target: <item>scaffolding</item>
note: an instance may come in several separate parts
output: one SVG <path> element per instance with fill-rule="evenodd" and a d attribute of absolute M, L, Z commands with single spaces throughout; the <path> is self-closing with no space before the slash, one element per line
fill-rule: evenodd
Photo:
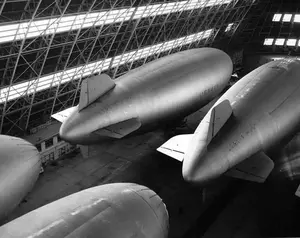
<path fill-rule="evenodd" d="M 152 0 L 73 0 L 51 1 L 50 6 L 47 0 L 10 1 L 2 1 L 0 8 L 0 64 L 4 67 L 0 68 L 0 132 L 4 134 L 17 135 L 29 134 L 30 130 L 48 122 L 52 114 L 78 104 L 79 92 L 82 79 L 100 73 L 105 73 L 114 78 L 118 77 L 130 70 L 160 57 L 191 48 L 207 46 L 212 46 L 225 40 L 229 40 L 243 30 L 243 23 L 248 12 L 259 1 L 251 0 L 194 0 L 180 1 L 170 0 L 166 1 Z"/>

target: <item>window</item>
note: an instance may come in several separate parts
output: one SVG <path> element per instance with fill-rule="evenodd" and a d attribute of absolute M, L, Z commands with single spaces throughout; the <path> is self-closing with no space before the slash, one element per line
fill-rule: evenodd
<path fill-rule="evenodd" d="M 45 141 L 45 148 L 49 148 L 49 147 L 53 146 L 53 138 L 51 138 Z"/>
<path fill-rule="evenodd" d="M 66 146 L 65 146 L 59 149 L 59 157 L 60 157 L 66 154 Z"/>
<path fill-rule="evenodd" d="M 282 14 L 274 14 L 273 19 L 272 21 L 277 22 L 279 22 L 282 16 Z"/>
<path fill-rule="evenodd" d="M 50 75 L 42 77 L 22 83 L 13 85 L 12 87 L 8 87 L 0 89 L 0 104 L 6 102 L 6 96 L 8 101 L 33 93 L 34 91 L 38 92 L 48 88 L 56 86 L 67 82 L 73 80 L 79 79 L 83 77 L 88 75 L 92 75 L 100 72 L 109 68 L 110 64 L 114 67 L 143 58 L 185 45 L 202 40 L 209 38 L 214 33 L 214 29 L 210 29 L 182 37 L 154 45 L 143 48 L 110 58 L 87 64 L 83 66 L 80 66 Z"/>
<path fill-rule="evenodd" d="M 284 14 L 282 21 L 285 22 L 290 22 L 292 17 L 292 14 Z"/>
<path fill-rule="evenodd" d="M 37 151 L 41 152 L 41 144 L 36 144 L 35 147 L 39 150 Z"/>
<path fill-rule="evenodd" d="M 264 45 L 272 45 L 274 40 L 273 38 L 266 38 L 264 42 Z"/>
<path fill-rule="evenodd" d="M 284 45 L 284 43 L 285 39 L 283 38 L 278 38 L 277 40 L 276 38 L 275 45 L 280 45 L 280 46 Z"/>
<path fill-rule="evenodd" d="M 152 4 L 145 6 L 136 7 L 112 10 L 107 11 L 83 13 L 84 14 L 69 15 L 55 18 L 38 20 L 29 21 L 15 24 L 3 25 L 0 24 L 0 43 L 19 40 L 26 38 L 40 37 L 40 36 L 65 32 L 85 28 L 116 23 L 130 20 L 131 19 L 138 19 L 153 16 L 161 15 L 178 12 L 220 5 L 228 4 L 232 2 L 232 0 L 190 0 L 188 1 L 181 1 L 158 4 Z"/>
<path fill-rule="evenodd" d="M 294 18 L 294 22 L 299 23 L 300 21 L 300 14 L 295 14 Z"/>
<path fill-rule="evenodd" d="M 296 46 L 296 41 L 298 40 L 294 39 L 288 39 L 286 43 L 287 46 Z"/>
<path fill-rule="evenodd" d="M 63 141 L 62 140 L 58 134 L 57 136 L 57 142 Z"/>

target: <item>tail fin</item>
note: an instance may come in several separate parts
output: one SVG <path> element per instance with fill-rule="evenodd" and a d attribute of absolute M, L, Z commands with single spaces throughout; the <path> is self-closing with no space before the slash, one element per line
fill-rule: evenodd
<path fill-rule="evenodd" d="M 274 162 L 263 152 L 259 152 L 248 158 L 237 165 L 233 168 L 227 171 L 225 174 L 229 176 L 245 180 L 261 183 L 263 183 L 267 178 L 273 169 L 274 167 Z"/>
<path fill-rule="evenodd" d="M 184 158 L 185 153 L 187 148 L 190 143 L 191 139 L 193 136 L 193 134 L 182 134 L 184 135 L 180 135 L 173 137 L 166 142 L 158 148 L 156 150 L 171 157 L 182 162 Z"/>
<path fill-rule="evenodd" d="M 223 101 L 212 108 L 203 119 L 198 126 L 195 132 L 196 133 L 200 133 L 204 135 L 206 135 L 206 143 L 209 144 L 212 139 L 219 131 L 223 126 L 227 120 L 228 120 L 232 113 L 232 109 L 230 104 L 228 100 Z"/>
<path fill-rule="evenodd" d="M 300 185 L 299 185 L 295 193 L 296 196 L 299 197 L 300 197 Z"/>
<path fill-rule="evenodd" d="M 130 118 L 132 119 L 125 120 L 120 122 L 101 129 L 93 132 L 94 133 L 103 136 L 111 137 L 120 139 L 133 132 L 140 128 L 141 124 L 140 120 L 137 118 Z"/>
<path fill-rule="evenodd" d="M 97 99 L 115 87 L 115 83 L 109 76 L 105 74 L 101 74 L 101 75 L 94 76 L 86 79 L 82 81 L 80 96 L 79 107 L 78 109 L 79 111 L 83 109 L 92 103 Z"/>
<path fill-rule="evenodd" d="M 211 140 L 217 133 L 222 127 L 228 119 L 232 113 L 232 109 L 228 100 L 225 100 L 220 103 L 212 108 L 200 123 L 195 132 L 195 133 L 199 133 L 197 138 L 204 142 L 208 145 Z M 179 135 L 172 138 L 156 149 L 158 151 L 178 160 L 183 161 L 186 151 L 194 135 L 195 134 L 187 134 L 183 135 Z"/>
<path fill-rule="evenodd" d="M 64 122 L 69 115 L 73 112 L 76 107 L 76 106 L 72 107 L 71 107 L 59 112 L 52 115 L 50 116 L 53 118 L 62 123 Z"/>

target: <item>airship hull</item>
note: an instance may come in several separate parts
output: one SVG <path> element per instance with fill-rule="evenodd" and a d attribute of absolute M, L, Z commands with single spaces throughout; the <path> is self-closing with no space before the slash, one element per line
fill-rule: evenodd
<path fill-rule="evenodd" d="M 0 145 L 0 187 L 1 191 L 0 202 L 0 219 L 5 218 L 21 201 L 25 196 L 31 190 L 37 179 L 39 175 L 40 167 L 40 156 L 38 151 L 33 145 L 26 141 L 22 139 L 10 136 L 0 135 L 1 144 Z"/>
<path fill-rule="evenodd" d="M 90 188 L 63 198 L 37 209 L 10 222 L 0 228 L 0 237 L 10 238 L 11 237 L 54 237 L 58 238 L 69 237 L 87 237 L 91 238 L 95 237 L 112 238 L 124 237 L 159 238 L 166 238 L 168 234 L 168 214 L 165 205 L 157 194 L 151 190 L 141 185 L 126 183 L 114 183 Z"/>
<path fill-rule="evenodd" d="M 103 95 L 84 108 L 79 105 L 68 117 L 64 122 L 60 130 L 60 136 L 65 140 L 71 143 L 78 144 L 89 144 L 107 139 L 116 138 L 121 138 L 129 135 L 147 131 L 179 118 L 183 118 L 199 109 L 205 105 L 221 92 L 227 84 L 232 72 L 232 63 L 230 57 L 225 53 L 219 50 L 211 48 L 204 48 L 189 50 L 173 54 L 159 59 L 131 71 L 115 80 L 115 86 Z"/>
<path fill-rule="evenodd" d="M 300 61 L 296 61 L 282 60 L 268 63 L 251 72 L 238 82 L 231 88 L 217 101 L 213 107 L 225 100 L 229 101 L 232 108 L 232 115 L 209 143 L 201 147 L 193 154 L 189 154 L 189 156 L 184 162 L 183 173 L 187 180 L 204 184 L 206 182 L 218 177 L 227 171 L 245 160 L 258 153 L 262 153 L 266 152 L 271 148 L 280 144 L 293 136 L 300 128 L 300 83 L 299 79 L 300 69 Z M 200 124 L 195 134 L 201 134 Z"/>

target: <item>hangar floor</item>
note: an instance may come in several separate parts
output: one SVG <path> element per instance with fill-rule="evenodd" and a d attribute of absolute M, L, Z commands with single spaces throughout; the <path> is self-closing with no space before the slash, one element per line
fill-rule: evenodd
<path fill-rule="evenodd" d="M 294 208 L 296 202 L 292 192 L 290 196 L 278 192 L 278 184 L 270 182 L 262 185 L 255 184 L 223 177 L 204 190 L 191 186 L 183 181 L 181 174 L 181 163 L 159 153 L 155 149 L 173 135 L 158 131 L 147 134 L 113 143 L 94 147 L 89 158 L 83 158 L 78 151 L 68 155 L 57 163 L 46 167 L 45 171 L 38 180 L 33 190 L 11 215 L 8 221 L 46 204 L 89 187 L 112 182 L 133 182 L 145 185 L 157 192 L 163 199 L 167 206 L 170 217 L 170 238 L 186 237 L 190 238 L 197 237 L 259 237 L 259 233 L 266 234 L 263 236 L 279 236 L 278 232 L 284 230 L 283 225 L 274 235 L 269 232 L 276 223 L 281 219 L 280 214 L 285 214 L 286 223 L 291 227 L 295 222 L 287 212 L 282 213 L 285 207 Z M 171 133 L 177 134 L 184 133 L 191 133 L 196 127 L 209 108 L 211 104 L 187 118 L 187 127 Z M 291 203 L 286 197 L 290 198 Z M 297 205 L 299 209 L 299 200 Z"/>

